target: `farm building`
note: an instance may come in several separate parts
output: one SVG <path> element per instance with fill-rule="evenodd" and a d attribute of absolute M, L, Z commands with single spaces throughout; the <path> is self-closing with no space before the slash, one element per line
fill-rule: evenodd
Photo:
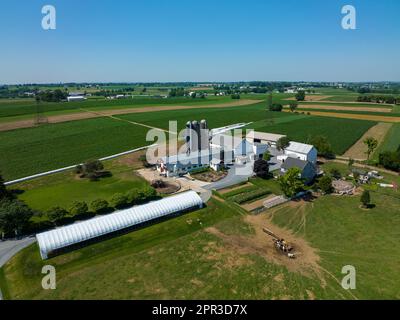
<path fill-rule="evenodd" d="M 68 96 L 67 99 L 68 102 L 75 101 L 82 101 L 87 99 L 82 95 L 77 95 L 79 96 Z"/>
<path fill-rule="evenodd" d="M 222 162 L 218 160 L 220 156 L 219 151 L 213 154 L 206 150 L 203 152 L 193 152 L 189 154 L 183 153 L 176 155 L 163 157 L 159 159 L 156 165 L 156 169 L 161 175 L 165 175 L 166 177 L 183 175 L 189 172 L 203 168 L 207 168 L 210 167 L 210 163 L 213 162 L 212 168 L 221 168 L 217 164 Z"/>
<path fill-rule="evenodd" d="M 297 142 L 291 141 L 288 147 L 284 149 L 284 155 L 282 156 L 278 156 L 279 160 L 284 160 L 289 157 L 296 158 L 297 158 L 304 161 L 308 161 L 316 165 L 318 152 L 316 148 L 312 145 Z"/>
<path fill-rule="evenodd" d="M 254 144 L 259 144 L 257 143 L 266 144 L 270 146 L 276 146 L 277 141 L 281 138 L 286 136 L 284 135 L 263 132 L 251 131 L 246 135 L 246 139 L 250 142 Z"/>
<path fill-rule="evenodd" d="M 69 249 L 78 244 L 82 244 L 92 240 L 119 232 L 140 225 L 147 222 L 169 216 L 173 214 L 178 214 L 196 208 L 202 208 L 203 202 L 197 193 L 193 191 L 189 191 L 146 204 L 119 211 L 105 216 L 94 218 L 89 220 L 42 233 L 36 235 L 42 259 L 47 259 L 50 255 L 54 255 L 63 251 Z"/>
<path fill-rule="evenodd" d="M 305 180 L 306 184 L 312 181 L 317 174 L 317 170 L 315 165 L 309 161 L 307 161 L 301 160 L 296 158 L 288 157 L 283 163 L 281 167 L 281 172 L 282 174 L 286 173 L 289 169 L 293 168 L 297 168 L 300 169 L 301 173 L 301 178 Z"/>

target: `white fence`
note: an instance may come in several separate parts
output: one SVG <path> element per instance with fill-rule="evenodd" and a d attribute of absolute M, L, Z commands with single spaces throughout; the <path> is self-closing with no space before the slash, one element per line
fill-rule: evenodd
<path fill-rule="evenodd" d="M 12 181 L 5 182 L 4 184 L 7 186 L 26 181 L 45 176 L 65 171 L 70 170 L 76 167 L 79 164 L 75 164 L 75 165 L 68 166 L 66 167 L 53 170 L 37 174 L 22 178 L 17 179 Z M 149 148 L 157 145 L 155 144 L 147 146 L 146 146 L 127 151 L 109 156 L 99 159 L 101 161 L 109 160 L 115 158 L 132 153 Z"/>
<path fill-rule="evenodd" d="M 283 196 L 277 196 L 275 197 L 274 197 L 265 201 L 264 202 L 263 204 L 266 209 L 268 209 L 284 203 L 289 201 L 291 200 Z"/>

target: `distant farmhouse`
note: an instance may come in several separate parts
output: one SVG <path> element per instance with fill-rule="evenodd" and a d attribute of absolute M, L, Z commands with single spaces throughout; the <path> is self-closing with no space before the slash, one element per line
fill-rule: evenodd
<path fill-rule="evenodd" d="M 69 102 L 74 101 L 82 101 L 86 100 L 86 98 L 84 94 L 85 93 L 77 92 L 71 92 L 67 98 L 68 103 Z"/>

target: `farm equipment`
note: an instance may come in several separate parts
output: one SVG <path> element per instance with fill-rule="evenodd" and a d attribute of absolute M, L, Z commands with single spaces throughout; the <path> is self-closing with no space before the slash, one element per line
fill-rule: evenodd
<path fill-rule="evenodd" d="M 287 255 L 289 259 L 290 258 L 295 258 L 295 254 L 293 252 L 292 254 L 293 247 L 287 242 L 282 238 L 279 237 L 270 230 L 266 228 L 263 228 L 263 232 L 267 234 L 272 237 L 272 239 L 277 250 Z"/>

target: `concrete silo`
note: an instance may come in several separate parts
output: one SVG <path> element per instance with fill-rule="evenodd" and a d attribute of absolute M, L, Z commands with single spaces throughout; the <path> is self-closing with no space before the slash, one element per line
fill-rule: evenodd
<path fill-rule="evenodd" d="M 209 148 L 209 134 L 208 130 L 207 121 L 205 120 L 201 120 L 200 125 L 199 149 L 203 151 L 204 150 L 208 150 Z"/>

